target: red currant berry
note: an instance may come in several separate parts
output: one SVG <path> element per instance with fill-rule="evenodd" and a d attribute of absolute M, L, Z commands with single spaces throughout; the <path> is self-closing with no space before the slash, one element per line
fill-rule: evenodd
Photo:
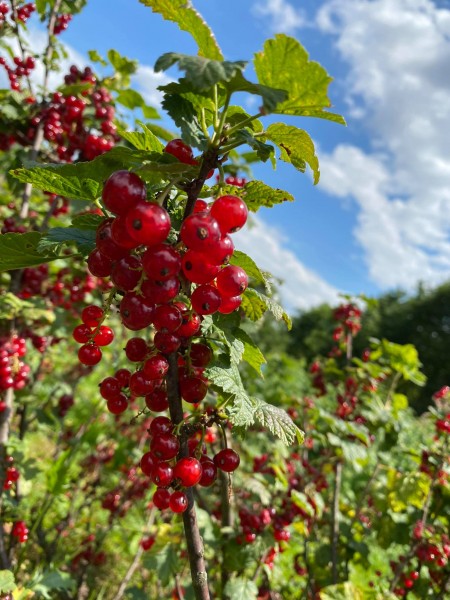
<path fill-rule="evenodd" d="M 114 263 L 111 274 L 111 279 L 115 286 L 121 290 L 126 291 L 131 291 L 136 287 L 141 278 L 142 272 L 142 265 L 140 259 L 134 256 L 128 256 Z"/>
<path fill-rule="evenodd" d="M 154 504 L 158 509 L 163 510 L 169 508 L 171 493 L 167 490 L 162 488 L 158 488 L 155 492 L 152 499 Z"/>
<path fill-rule="evenodd" d="M 129 254 L 129 250 L 119 245 L 113 240 L 111 230 L 113 219 L 107 219 L 97 228 L 96 237 L 96 245 L 100 253 L 112 261 L 119 260 Z"/>
<path fill-rule="evenodd" d="M 169 406 L 167 392 L 161 388 L 156 389 L 145 397 L 145 402 L 147 407 L 154 412 L 161 412 L 167 410 Z"/>
<path fill-rule="evenodd" d="M 103 325 L 99 327 L 98 333 L 95 336 L 93 341 L 97 345 L 102 347 L 111 344 L 114 339 L 114 334 L 113 330 L 109 327 Z"/>
<path fill-rule="evenodd" d="M 88 325 L 83 324 L 75 327 L 72 334 L 75 341 L 79 343 L 87 343 L 91 339 L 93 331 Z"/>
<path fill-rule="evenodd" d="M 157 204 L 153 203 L 141 202 L 128 212 L 126 218 L 126 225 L 129 235 L 138 242 L 147 246 L 151 246 L 162 243 L 167 237 L 169 233 L 171 224 L 169 215 L 166 210 Z"/>
<path fill-rule="evenodd" d="M 102 194 L 102 198 L 106 208 L 114 214 L 121 215 L 126 213 L 139 202 L 144 201 L 146 197 L 146 188 L 144 182 L 135 174 L 125 170 L 121 170 L 113 173 L 107 180 L 104 186 Z"/>
<path fill-rule="evenodd" d="M 221 270 L 216 279 L 217 287 L 223 298 L 224 297 L 234 297 L 243 293 L 248 286 L 248 277 L 245 271 L 240 267 L 233 265 L 229 265 Z"/>
<path fill-rule="evenodd" d="M 195 404 L 203 400 L 206 395 L 207 391 L 207 385 L 203 379 L 196 377 L 189 377 L 183 378 L 180 382 L 180 389 L 181 395 L 184 400 L 189 403 Z"/>
<path fill-rule="evenodd" d="M 173 139 L 168 143 L 164 149 L 164 152 L 168 153 L 176 157 L 180 162 L 193 165 L 197 164 L 194 158 L 192 148 L 188 145 L 181 139 Z"/>
<path fill-rule="evenodd" d="M 215 481 L 217 477 L 217 468 L 213 461 L 205 456 L 205 460 L 201 460 L 202 468 L 202 475 L 199 481 L 199 485 L 203 487 L 208 487 L 212 485 Z"/>
<path fill-rule="evenodd" d="M 202 465 L 198 459 L 191 457 L 181 458 L 176 464 L 173 471 L 174 477 L 180 480 L 181 485 L 184 487 L 191 487 L 199 483 L 202 475 Z"/>
<path fill-rule="evenodd" d="M 85 344 L 79 349 L 78 353 L 78 357 L 81 363 L 89 366 L 93 366 L 99 363 L 102 357 L 102 353 L 100 349 L 96 345 L 92 344 Z"/>
<path fill-rule="evenodd" d="M 187 311 L 182 314 L 182 324 L 177 331 L 177 335 L 184 338 L 190 338 L 197 334 L 200 329 L 201 325 L 201 319 L 199 315 Z"/>
<path fill-rule="evenodd" d="M 191 299 L 193 309 L 200 315 L 206 315 L 214 313 L 219 309 L 221 302 L 221 295 L 217 288 L 208 284 L 197 286 L 192 294 Z"/>
<path fill-rule="evenodd" d="M 241 229 L 246 223 L 248 215 L 248 209 L 244 201 L 235 196 L 228 195 L 217 198 L 212 205 L 210 211 L 211 215 L 218 221 L 222 234 L 233 233 Z"/>
<path fill-rule="evenodd" d="M 143 338 L 135 337 L 129 339 L 126 344 L 125 348 L 125 352 L 126 356 L 130 361 L 135 362 L 142 362 L 145 358 L 149 350 L 147 342 Z"/>
<path fill-rule="evenodd" d="M 131 393 L 135 396 L 145 396 L 153 391 L 155 385 L 154 381 L 148 378 L 142 370 L 139 370 L 132 374 L 130 378 L 129 385 Z"/>
<path fill-rule="evenodd" d="M 104 315 L 104 311 L 100 307 L 93 305 L 84 308 L 81 315 L 82 322 L 91 327 L 97 327 Z"/>
<path fill-rule="evenodd" d="M 229 314 L 239 308 L 242 302 L 242 296 L 238 296 L 228 297 L 223 297 L 221 304 L 218 310 L 219 313 L 224 314 Z"/>
<path fill-rule="evenodd" d="M 140 463 L 140 467 L 144 474 L 150 477 L 155 467 L 158 463 L 158 459 L 150 452 L 146 452 L 142 457 Z"/>
<path fill-rule="evenodd" d="M 122 388 L 124 387 L 128 387 L 129 385 L 129 381 L 131 374 L 129 370 L 125 369 L 120 369 L 115 373 L 115 377 L 119 382 Z"/>
<path fill-rule="evenodd" d="M 228 264 L 229 261 L 234 251 L 234 243 L 229 235 L 225 235 L 213 246 L 209 249 L 208 253 L 208 257 L 209 261 L 216 265 Z"/>
<path fill-rule="evenodd" d="M 182 325 L 182 315 L 180 310 L 175 305 L 163 305 L 156 307 L 153 316 L 153 325 L 156 330 L 167 333 L 173 333 Z"/>
<path fill-rule="evenodd" d="M 189 355 L 192 366 L 197 367 L 205 367 L 209 364 L 213 357 L 213 353 L 210 347 L 205 344 L 201 343 L 191 344 L 190 352 Z"/>
<path fill-rule="evenodd" d="M 114 397 L 107 400 L 107 405 L 108 411 L 115 415 L 121 414 L 127 409 L 128 405 L 128 400 L 125 394 L 121 392 L 119 395 Z"/>
<path fill-rule="evenodd" d="M 120 306 L 120 312 L 123 324 L 129 329 L 134 330 L 144 329 L 150 325 L 152 321 L 154 307 L 147 299 L 132 292 L 127 292 L 122 299 Z"/>
<path fill-rule="evenodd" d="M 114 377 L 108 377 L 102 381 L 99 386 L 101 395 L 104 399 L 108 400 L 113 398 L 117 396 L 121 393 L 121 386 L 119 380 Z"/>
<path fill-rule="evenodd" d="M 178 295 L 180 288 L 180 280 L 176 277 L 172 277 L 162 281 L 146 280 L 142 283 L 141 290 L 146 299 L 155 304 L 165 304 L 170 302 Z"/>
<path fill-rule="evenodd" d="M 216 455 L 214 457 L 213 461 L 216 466 L 223 471 L 227 472 L 231 472 L 235 471 L 238 467 L 240 463 L 240 458 L 238 454 L 232 449 L 227 448 L 222 450 Z"/>
<path fill-rule="evenodd" d="M 208 210 L 208 204 L 205 200 L 201 199 L 197 199 L 194 205 L 193 212 L 194 213 L 204 212 Z"/>
<path fill-rule="evenodd" d="M 111 225 L 111 236 L 113 241 L 119 246 L 126 249 L 131 250 L 139 246 L 139 242 L 130 236 L 126 227 L 126 214 L 115 218 Z"/>
<path fill-rule="evenodd" d="M 180 234 L 181 239 L 188 248 L 200 252 L 206 252 L 213 246 L 218 243 L 221 237 L 220 229 L 216 220 L 207 213 L 194 213 L 187 217 L 184 221 L 181 227 Z"/>
<path fill-rule="evenodd" d="M 167 360 L 164 356 L 160 354 L 156 354 L 145 361 L 143 366 L 143 370 L 146 376 L 150 379 L 154 380 L 158 380 L 164 378 L 167 373 L 169 368 L 169 364 Z"/>
<path fill-rule="evenodd" d="M 170 509 L 175 513 L 181 513 L 186 511 L 188 507 L 188 501 L 187 497 L 185 493 L 181 491 L 176 491 L 171 494 L 169 504 Z"/>
<path fill-rule="evenodd" d="M 90 272 L 93 276 L 98 277 L 109 277 L 111 273 L 112 269 L 113 263 L 110 259 L 105 256 L 97 249 L 95 249 L 89 254 L 87 261 L 87 265 Z"/>
<path fill-rule="evenodd" d="M 154 344 L 157 349 L 164 354 L 170 354 L 177 351 L 181 344 L 181 339 L 177 335 L 170 333 L 166 333 L 159 331 L 154 335 Z"/>
<path fill-rule="evenodd" d="M 154 468 L 152 472 L 151 478 L 153 482 L 159 487 L 168 487 L 172 482 L 174 478 L 174 472 L 173 468 L 166 463 L 162 462 L 157 464 Z"/>
<path fill-rule="evenodd" d="M 178 453 L 180 445 L 177 437 L 171 434 L 162 434 L 153 437 L 150 444 L 150 449 L 158 458 L 162 460 L 167 461 L 175 457 Z"/>
<path fill-rule="evenodd" d="M 209 256 L 209 252 L 207 255 L 193 250 L 188 250 L 182 260 L 182 266 L 183 272 L 187 280 L 194 283 L 201 284 L 208 283 L 214 279 L 219 272 L 219 266 L 215 264 L 208 264 Z"/>
<path fill-rule="evenodd" d="M 142 262 L 143 268 L 148 277 L 153 280 L 161 281 L 172 278 L 180 272 L 181 264 L 181 259 L 179 253 L 173 248 L 165 244 L 158 244 L 146 250 L 142 257 Z"/>
<path fill-rule="evenodd" d="M 155 538 L 153 537 L 146 537 L 142 539 L 140 543 L 141 548 L 145 551 L 147 551 L 151 549 L 155 542 Z"/>

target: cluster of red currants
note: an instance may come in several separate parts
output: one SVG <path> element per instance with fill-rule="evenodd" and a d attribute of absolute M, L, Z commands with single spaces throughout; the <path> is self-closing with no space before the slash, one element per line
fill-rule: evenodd
<path fill-rule="evenodd" d="M 56 17 L 56 20 L 53 33 L 55 34 L 53 35 L 58 35 L 67 29 L 70 22 L 72 18 L 72 15 L 67 13 L 62 13 Z"/>
<path fill-rule="evenodd" d="M 17 468 L 13 466 L 14 460 L 12 456 L 7 456 L 5 461 L 8 466 L 6 467 L 4 480 L 3 487 L 4 490 L 8 490 L 11 489 L 14 483 L 17 482 L 20 476 L 20 473 Z"/>
<path fill-rule="evenodd" d="M 29 56 L 23 59 L 14 55 L 13 60 L 15 66 L 14 68 L 9 66 L 4 57 L 0 57 L 0 65 L 5 68 L 10 84 L 10 88 L 15 91 L 20 91 L 20 79 L 25 76 L 29 76 L 35 67 L 35 57 Z"/>
<path fill-rule="evenodd" d="M 31 15 L 36 9 L 35 3 L 26 3 L 21 6 L 17 7 L 16 13 L 17 15 L 17 21 L 24 23 L 29 19 Z M 0 2 L 0 27 L 5 21 L 7 16 L 10 11 L 10 8 L 6 2 Z M 10 16 L 13 21 L 15 20 L 13 11 L 12 10 Z"/>
<path fill-rule="evenodd" d="M 27 354 L 26 339 L 14 334 L 10 337 L 4 337 L 0 338 L 0 392 L 11 388 L 18 390 L 23 389 L 27 383 L 30 370 L 29 365 L 20 360 Z M 0 410 L 4 410 L 5 406 L 0 406 Z"/>
<path fill-rule="evenodd" d="M 12 531 L 11 532 L 13 536 L 17 538 L 18 543 L 23 543 L 27 541 L 28 539 L 28 535 L 29 531 L 26 525 L 25 521 L 20 520 L 22 521 L 16 521 L 13 525 Z"/>

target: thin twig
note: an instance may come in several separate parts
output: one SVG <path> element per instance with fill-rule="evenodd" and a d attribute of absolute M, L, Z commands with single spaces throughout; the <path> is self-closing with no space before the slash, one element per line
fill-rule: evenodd
<path fill-rule="evenodd" d="M 339 461 L 336 466 L 333 496 L 332 510 L 331 529 L 331 550 L 332 572 L 332 583 L 336 584 L 338 580 L 338 555 L 339 533 L 339 508 L 340 494 L 342 482 L 342 475 L 343 465 L 342 461 Z"/>

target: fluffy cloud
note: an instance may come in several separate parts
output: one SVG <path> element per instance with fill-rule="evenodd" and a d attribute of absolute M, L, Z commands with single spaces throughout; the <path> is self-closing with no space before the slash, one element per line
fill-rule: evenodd
<path fill-rule="evenodd" d="M 270 25 L 271 29 L 275 32 L 281 32 L 291 34 L 304 25 L 305 21 L 304 13 L 285 0 L 264 0 L 263 2 L 259 1 L 252 6 L 252 11 L 255 16 L 265 18 Z"/>
<path fill-rule="evenodd" d="M 156 88 L 159 86 L 165 85 L 173 80 L 161 72 L 156 73 L 152 67 L 144 65 L 140 65 L 137 70 L 136 74 L 132 78 L 134 87 L 142 94 L 147 103 L 157 107 L 161 105 L 162 97 L 162 93 Z"/>
<path fill-rule="evenodd" d="M 304 309 L 326 302 L 334 303 L 338 302 L 338 291 L 313 272 L 305 267 L 288 247 L 287 241 L 278 229 L 265 223 L 262 219 L 252 216 L 252 224 L 245 228 L 245 232 L 233 235 L 236 247 L 251 256 L 261 269 L 269 272 L 283 283 L 278 287 L 283 305 L 287 310 Z"/>
<path fill-rule="evenodd" d="M 353 146 L 339 145 L 330 155 L 321 155 L 322 189 L 342 198 L 352 197 L 359 206 L 358 226 L 354 234 L 364 250 L 370 275 L 381 287 L 401 286 L 410 288 L 420 281 L 436 284 L 450 276 L 450 139 L 448 133 L 450 118 L 450 10 L 438 7 L 429 0 L 329 0 L 317 12 L 317 24 L 321 30 L 334 36 L 337 49 L 349 66 L 347 85 L 350 117 L 370 132 L 373 150 L 367 152 Z"/>

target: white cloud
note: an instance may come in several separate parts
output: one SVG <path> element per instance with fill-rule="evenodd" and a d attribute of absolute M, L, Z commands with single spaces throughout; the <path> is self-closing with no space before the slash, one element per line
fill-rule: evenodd
<path fill-rule="evenodd" d="M 288 247 L 288 241 L 283 236 L 278 229 L 265 223 L 261 218 L 252 216 L 252 223 L 244 231 L 234 235 L 233 239 L 237 248 L 252 257 L 261 269 L 269 272 L 283 282 L 279 287 L 280 296 L 284 307 L 291 312 L 298 308 L 305 309 L 326 302 L 333 304 L 339 302 L 338 291 L 312 271 L 305 267 Z"/>
<path fill-rule="evenodd" d="M 163 95 L 157 88 L 159 86 L 166 85 L 173 80 L 162 72 L 155 72 L 152 67 L 144 65 L 140 65 L 137 70 L 136 74 L 132 78 L 132 83 L 143 96 L 147 103 L 156 107 L 160 107 Z"/>
<path fill-rule="evenodd" d="M 264 18 L 270 25 L 271 30 L 275 32 L 291 34 L 301 27 L 305 25 L 305 18 L 304 13 L 285 0 L 259 0 L 253 4 L 252 11 L 255 16 Z"/>
<path fill-rule="evenodd" d="M 372 137 L 372 152 L 366 152 L 354 146 L 340 145 L 329 155 L 321 155 L 322 189 L 342 198 L 352 197 L 360 208 L 355 236 L 364 250 L 371 278 L 382 287 L 402 286 L 410 289 L 420 280 L 434 285 L 450 276 L 450 138 L 448 134 L 450 116 L 450 10 L 438 7 L 429 0 L 330 0 L 318 11 L 317 22 L 320 29 L 336 36 L 336 47 L 349 66 L 347 86 L 351 118 L 362 127 L 367 127 Z"/>

